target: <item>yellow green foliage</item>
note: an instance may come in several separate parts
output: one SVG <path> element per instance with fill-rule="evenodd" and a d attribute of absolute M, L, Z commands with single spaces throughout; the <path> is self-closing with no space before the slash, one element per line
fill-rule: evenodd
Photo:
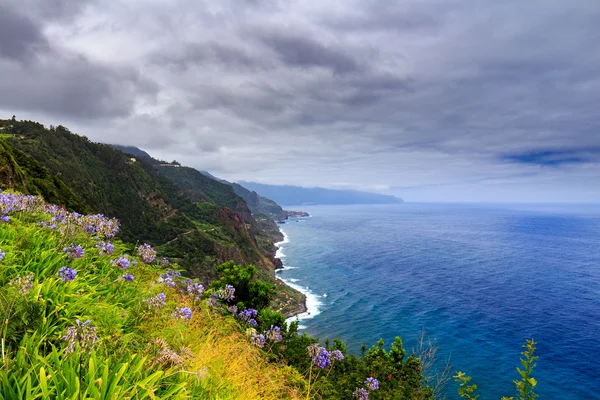
<path fill-rule="evenodd" d="M 98 229 L 88 228 L 86 217 L 69 214 L 60 208 L 47 206 L 38 198 L 0 193 L 0 216 L 8 216 L 8 221 L 0 223 L 0 320 L 5 321 L 1 326 L 0 399 L 292 399 L 301 397 L 306 383 L 295 369 L 268 362 L 248 340 L 232 317 L 212 310 L 205 301 L 187 294 L 181 285 L 172 288 L 163 278 L 167 267 L 176 271 L 177 265 L 167 266 L 158 262 L 146 265 L 129 246 L 113 240 L 114 254 L 103 253 L 102 244 L 111 240 Z M 161 293 L 165 295 L 164 305 L 152 308 L 149 300 Z M 127 259 L 129 268 L 119 268 L 119 258 Z M 183 307 L 191 311 L 191 318 L 182 317 Z M 75 271 L 74 280 L 64 267 Z M 82 254 L 70 251 L 80 245 Z M 132 281 L 125 278 L 126 273 L 134 277 Z"/>

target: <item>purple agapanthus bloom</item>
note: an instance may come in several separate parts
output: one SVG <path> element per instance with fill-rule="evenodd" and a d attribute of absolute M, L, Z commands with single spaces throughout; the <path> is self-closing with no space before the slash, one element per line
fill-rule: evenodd
<path fill-rule="evenodd" d="M 76 270 L 68 267 L 61 267 L 58 272 L 57 275 L 59 277 L 64 281 L 71 281 L 75 279 L 77 274 Z"/>
<path fill-rule="evenodd" d="M 227 302 L 232 300 L 236 297 L 234 296 L 235 290 L 235 288 L 231 285 L 226 285 L 225 288 L 221 289 L 219 292 L 219 296 L 222 300 L 227 301 Z"/>
<path fill-rule="evenodd" d="M 204 289 L 203 285 L 194 282 L 188 279 L 187 284 L 187 291 L 188 295 L 193 296 L 195 300 L 200 300 L 202 296 Z"/>
<path fill-rule="evenodd" d="M 67 334 L 60 339 L 64 340 L 68 342 L 68 346 L 66 350 L 67 354 L 71 353 L 76 349 L 76 344 L 79 344 L 81 350 L 88 351 L 93 348 L 98 339 L 96 332 L 96 327 L 91 325 L 90 319 L 85 321 L 82 324 L 78 318 L 75 325 L 68 328 Z"/>
<path fill-rule="evenodd" d="M 33 283 L 34 275 L 30 274 L 27 276 L 20 276 L 10 282 L 9 285 L 17 290 L 21 294 L 28 294 L 33 287 Z"/>
<path fill-rule="evenodd" d="M 284 339 L 283 338 L 281 334 L 280 329 L 278 326 L 271 326 L 271 328 L 265 332 L 265 338 L 269 340 L 275 342 L 280 342 Z"/>
<path fill-rule="evenodd" d="M 0 221 L 7 223 L 10 222 L 10 217 L 6 215 L 2 215 L 4 216 L 0 216 Z"/>
<path fill-rule="evenodd" d="M 68 257 L 75 258 L 80 258 L 84 255 L 85 251 L 84 250 L 80 245 L 72 244 L 73 245 L 64 248 L 63 251 L 68 254 L 67 255 Z"/>
<path fill-rule="evenodd" d="M 242 320 L 253 326 L 257 326 L 257 322 L 255 319 L 257 315 L 257 310 L 250 308 L 249 308 L 237 314 L 239 315 L 237 316 Z"/>
<path fill-rule="evenodd" d="M 144 263 L 149 264 L 153 262 L 156 256 L 156 252 L 149 244 L 145 243 L 144 243 L 137 248 L 137 253 L 140 257 Z"/>
<path fill-rule="evenodd" d="M 176 287 L 175 278 L 181 277 L 181 273 L 177 271 L 170 270 L 165 273 L 166 274 L 161 274 L 158 281 L 160 283 L 164 283 L 171 287 Z"/>
<path fill-rule="evenodd" d="M 211 294 L 207 302 L 208 305 L 212 307 L 218 307 L 218 296 L 216 293 L 212 293 L 214 294 Z"/>
<path fill-rule="evenodd" d="M 123 279 L 128 281 L 132 281 L 134 280 L 134 276 L 128 273 L 122 276 Z"/>
<path fill-rule="evenodd" d="M 120 257 L 119 259 L 115 260 L 113 260 L 113 264 L 123 270 L 128 270 L 130 265 L 130 263 L 128 259 L 124 257 Z"/>
<path fill-rule="evenodd" d="M 340 361 L 344 359 L 344 357 L 343 353 L 339 350 L 334 350 L 329 354 L 331 354 L 331 358 L 336 361 Z"/>
<path fill-rule="evenodd" d="M 192 318 L 192 311 L 190 308 L 186 307 L 180 308 L 179 307 L 175 309 L 174 316 L 178 319 L 183 318 L 188 320 Z"/>
<path fill-rule="evenodd" d="M 251 344 L 252 344 L 260 348 L 263 348 L 265 344 L 265 336 L 261 334 L 253 334 L 250 339 Z"/>
<path fill-rule="evenodd" d="M 163 293 L 159 293 L 159 294 L 153 297 L 143 300 L 143 302 L 147 303 L 150 308 L 154 309 L 158 309 L 162 308 L 165 304 L 166 299 L 166 295 Z"/>
<path fill-rule="evenodd" d="M 101 242 L 96 245 L 96 247 L 100 249 L 99 254 L 104 255 L 109 255 L 113 253 L 114 251 L 114 245 L 108 242 Z"/>
<path fill-rule="evenodd" d="M 238 310 L 238 307 L 235 305 L 231 305 L 233 306 L 228 306 L 227 308 L 228 312 L 229 312 L 234 315 L 236 315 Z"/>
<path fill-rule="evenodd" d="M 159 266 L 160 265 L 162 265 L 166 266 L 170 264 L 169 260 L 165 257 L 162 258 L 162 259 L 158 261 Z"/>
<path fill-rule="evenodd" d="M 372 377 L 368 377 L 364 382 L 364 383 L 369 390 L 376 390 L 379 388 L 379 384 L 378 380 Z"/>
<path fill-rule="evenodd" d="M 324 369 L 330 366 L 331 366 L 331 360 L 330 353 L 323 347 L 319 347 L 317 354 L 312 357 L 312 361 L 314 365 L 321 369 Z"/>
<path fill-rule="evenodd" d="M 368 400 L 368 393 L 364 388 L 360 388 L 353 392 L 353 397 L 358 399 L 359 400 Z"/>

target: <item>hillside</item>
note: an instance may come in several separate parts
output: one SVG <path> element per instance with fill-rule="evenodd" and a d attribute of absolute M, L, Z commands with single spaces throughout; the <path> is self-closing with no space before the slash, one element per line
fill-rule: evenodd
<path fill-rule="evenodd" d="M 149 246 L 130 254 L 128 245 L 111 239 L 118 226 L 117 222 L 104 217 L 77 215 L 29 196 L 0 193 L 0 213 L 8 217 L 0 226 L 0 316 L 3 322 L 1 329 L 3 362 L 0 371 L 0 400 L 77 398 L 86 399 L 258 399 L 298 398 L 306 383 L 296 370 L 270 363 L 244 334 L 244 320 L 219 312 L 227 301 L 220 299 L 211 307 L 204 299 L 216 291 L 179 277 L 155 259 Z M 295 333 L 282 324 L 282 333 L 286 338 Z"/>
<path fill-rule="evenodd" d="M 254 191 L 260 195 L 269 198 L 279 204 L 288 205 L 318 204 L 323 205 L 373 204 L 399 204 L 403 202 L 402 199 L 389 195 L 351 190 L 335 190 L 315 187 L 307 188 L 295 186 L 281 185 L 270 185 L 241 181 L 240 185 L 251 191 Z"/>
<path fill-rule="evenodd" d="M 134 157 L 145 158 L 152 158 L 148 153 L 134 146 L 126 146 L 111 144 L 108 145 L 111 146 L 111 147 L 124 153 L 133 155 Z"/>
<path fill-rule="evenodd" d="M 2 353 L 2 367 L 0 371 L 0 400 L 27 399 L 92 399 L 97 400 L 130 399 L 346 399 L 371 392 L 373 399 L 398 399 L 431 398 L 431 391 L 423 380 L 419 358 L 406 353 L 398 337 L 387 351 L 381 341 L 359 357 L 346 353 L 346 345 L 339 339 L 322 346 L 312 337 L 297 334 L 298 323 L 286 324 L 283 315 L 265 308 L 266 300 L 257 288 L 262 285 L 251 280 L 256 268 L 228 263 L 219 266 L 220 278 L 207 287 L 180 275 L 177 265 L 157 257 L 151 246 L 144 244 L 133 249 L 115 238 L 119 229 L 118 220 L 99 215 L 85 215 L 69 212 L 58 206 L 45 203 L 40 197 L 0 192 L 0 306 Z"/>
<path fill-rule="evenodd" d="M 131 157 L 106 145 L 91 142 L 86 138 L 72 133 L 62 126 L 46 129 L 40 124 L 29 121 L 10 121 L 13 126 L 12 131 L 0 138 L 0 187 L 13 188 L 28 194 L 40 194 L 46 199 L 81 213 L 98 213 L 115 216 L 121 223 L 120 239 L 133 244 L 141 240 L 157 247 L 161 255 L 171 258 L 180 264 L 190 277 L 196 277 L 206 283 L 218 277 L 215 267 L 225 261 L 233 260 L 242 264 L 254 263 L 262 267 L 261 277 L 295 300 L 286 307 L 289 313 L 302 309 L 301 294 L 284 285 L 274 277 L 274 248 L 252 217 L 243 199 L 236 196 L 231 187 L 213 180 L 191 170 L 176 168 L 159 168 L 153 164 L 152 159 L 140 158 L 133 161 Z M 171 172 L 176 173 L 177 183 L 168 177 Z M 0 119 L 0 125 L 8 125 L 9 121 Z"/>

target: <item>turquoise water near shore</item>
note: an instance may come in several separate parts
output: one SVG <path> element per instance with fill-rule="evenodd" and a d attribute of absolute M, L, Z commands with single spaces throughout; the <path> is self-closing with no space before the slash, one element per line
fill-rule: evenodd
<path fill-rule="evenodd" d="M 293 219 L 281 226 L 287 237 L 279 252 L 286 268 L 277 274 L 280 278 L 308 293 L 310 314 L 301 315 L 301 324 L 306 332 L 322 339 L 339 337 L 347 343 L 351 351 L 358 353 L 362 344 L 373 345 L 381 337 L 388 345 L 397 334 L 403 338 L 408 349 L 414 347 L 422 329 L 438 341 L 440 361 L 449 356 L 455 370 L 462 370 L 473 376 L 481 391 L 481 400 L 494 399 L 513 394 L 521 348 L 526 338 L 534 337 L 539 343 L 536 373 L 540 397 L 548 399 L 600 399 L 600 236 L 600 206 L 402 204 L 398 205 L 340 206 L 314 206 L 301 208 L 311 214 L 310 218 Z M 447 390 L 449 400 L 456 398 L 456 384 L 450 383 Z"/>

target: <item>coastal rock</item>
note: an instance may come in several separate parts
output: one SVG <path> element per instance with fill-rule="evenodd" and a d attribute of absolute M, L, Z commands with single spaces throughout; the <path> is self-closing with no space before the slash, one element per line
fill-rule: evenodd
<path fill-rule="evenodd" d="M 285 314 L 286 318 L 295 317 L 293 316 L 307 312 L 306 297 L 303 293 L 301 296 L 300 300 L 296 303 L 294 308 L 289 309 Z"/>
<path fill-rule="evenodd" d="M 275 270 L 283 269 L 283 263 L 281 260 L 281 259 L 275 257 L 272 261 Z"/>

